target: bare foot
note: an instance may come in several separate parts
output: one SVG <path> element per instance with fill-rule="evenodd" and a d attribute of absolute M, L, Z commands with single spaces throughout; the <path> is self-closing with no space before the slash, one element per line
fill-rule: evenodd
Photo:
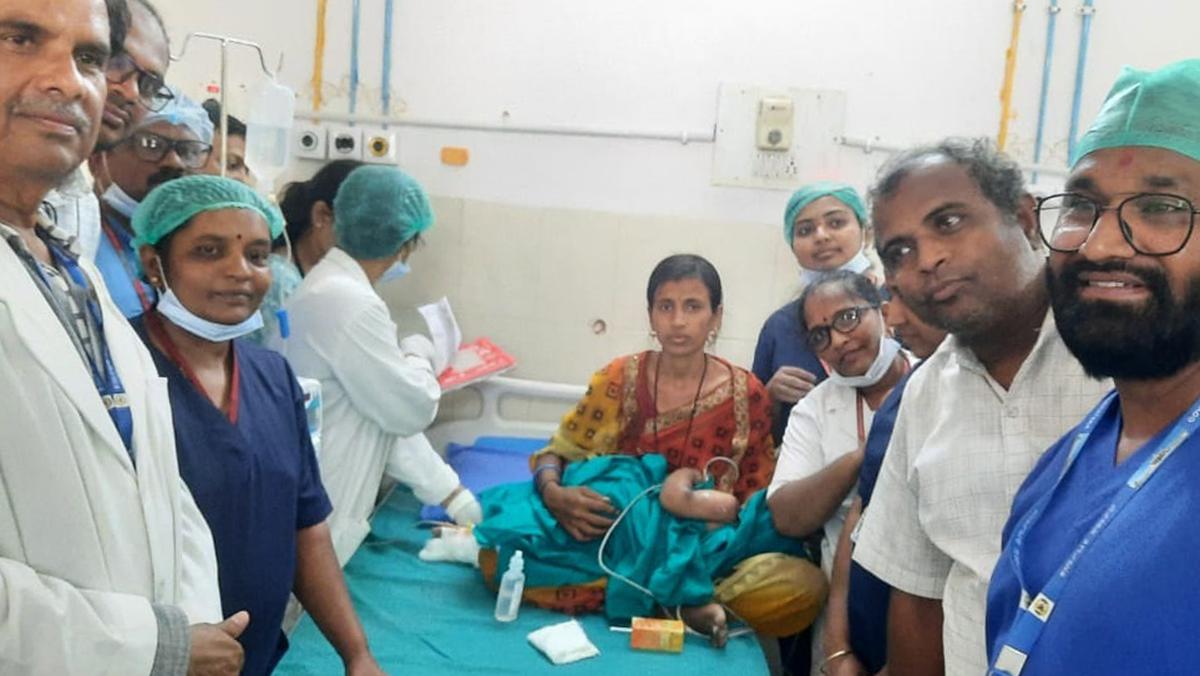
<path fill-rule="evenodd" d="M 708 637 L 712 646 L 718 648 L 724 648 L 728 638 L 727 617 L 724 609 L 719 603 L 713 602 L 702 606 L 680 607 L 680 618 L 692 629 Z"/>

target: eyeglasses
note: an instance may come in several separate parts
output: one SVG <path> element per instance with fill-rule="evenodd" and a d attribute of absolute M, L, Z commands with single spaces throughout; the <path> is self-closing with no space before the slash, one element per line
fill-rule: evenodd
<path fill-rule="evenodd" d="M 828 348 L 832 339 L 831 329 L 843 334 L 848 334 L 859 326 L 866 312 L 874 308 L 870 306 L 856 306 L 841 310 L 834 315 L 831 324 L 816 326 L 809 329 L 806 335 L 806 341 L 813 352 L 821 352 Z"/>
<path fill-rule="evenodd" d="M 159 163 L 167 156 L 168 152 L 174 152 L 184 166 L 189 169 L 197 169 L 203 167 L 209 160 L 212 150 L 212 145 L 201 141 L 187 139 L 175 140 L 147 131 L 139 131 L 131 135 L 126 142 L 131 144 L 135 155 L 141 160 L 152 163 Z"/>
<path fill-rule="evenodd" d="M 162 78 L 149 72 L 137 65 L 128 53 L 120 53 L 109 60 L 106 72 L 106 78 L 112 84 L 123 84 L 136 75 L 136 81 L 140 103 L 152 112 L 161 111 L 175 96 L 167 86 Z"/>
<path fill-rule="evenodd" d="M 1141 193 L 1126 198 L 1115 207 L 1103 206 L 1089 197 L 1074 193 L 1052 195 L 1038 200 L 1037 211 L 1043 240 L 1052 251 L 1063 253 L 1076 252 L 1084 245 L 1104 212 L 1115 211 L 1120 230 L 1126 242 L 1139 254 L 1154 256 L 1165 256 L 1177 253 L 1186 245 L 1192 232 L 1197 211 L 1189 200 L 1177 195 L 1165 193 Z"/>

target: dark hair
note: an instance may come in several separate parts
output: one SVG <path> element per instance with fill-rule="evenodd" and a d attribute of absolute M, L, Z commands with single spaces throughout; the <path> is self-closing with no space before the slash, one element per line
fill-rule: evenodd
<path fill-rule="evenodd" d="M 864 275 L 846 270 L 838 270 L 806 286 L 799 299 L 798 308 L 802 335 L 808 335 L 809 328 L 805 316 L 807 301 L 818 291 L 833 286 L 847 295 L 861 300 L 873 308 L 878 308 L 882 305 L 883 299 L 882 293 L 869 278 Z"/>
<path fill-rule="evenodd" d="M 987 199 L 991 202 L 1006 216 L 1015 217 L 1020 210 L 1021 200 L 1025 192 L 1024 177 L 1019 165 L 986 138 L 948 138 L 934 144 L 921 146 L 906 151 L 894 157 L 882 166 L 869 196 L 873 205 L 892 197 L 903 179 L 921 162 L 931 157 L 943 157 L 965 168 Z"/>
<path fill-rule="evenodd" d="M 130 0 L 134 3 L 142 7 L 154 20 L 160 29 L 169 55 L 170 47 L 170 37 L 166 27 L 165 22 L 157 8 L 147 0 Z"/>
<path fill-rule="evenodd" d="M 218 100 L 210 98 L 204 101 L 202 105 L 214 127 L 214 132 L 219 133 L 221 128 L 221 106 Z M 227 116 L 228 131 L 230 136 L 246 137 L 247 128 L 244 122 L 232 115 Z"/>
<path fill-rule="evenodd" d="M 294 245 L 312 227 L 311 218 L 312 206 L 317 202 L 326 202 L 331 208 L 338 190 L 348 175 L 365 163 L 355 160 L 336 160 L 325 165 L 307 181 L 293 182 L 284 187 L 279 200 L 279 206 L 286 223 L 287 234 Z"/>
<path fill-rule="evenodd" d="M 717 269 L 706 259 L 696 254 L 677 254 L 668 257 L 659 262 L 651 273 L 647 287 L 647 308 L 653 308 L 655 294 L 664 283 L 686 279 L 699 279 L 706 287 L 709 293 L 711 310 L 715 312 L 721 306 L 723 298 L 721 282 Z"/>
<path fill-rule="evenodd" d="M 117 55 L 123 52 L 125 39 L 131 22 L 131 16 L 129 6 L 125 0 L 105 0 L 110 34 L 110 51 L 112 55 Z"/>

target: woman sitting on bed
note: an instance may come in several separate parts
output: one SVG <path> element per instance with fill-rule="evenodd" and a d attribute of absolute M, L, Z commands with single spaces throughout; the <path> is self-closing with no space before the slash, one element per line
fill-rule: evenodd
<path fill-rule="evenodd" d="M 714 538 L 758 538 L 749 549 L 723 541 L 722 556 L 805 550 L 798 542 L 785 540 L 773 530 L 760 492 L 769 485 L 775 465 L 769 396 L 754 375 L 706 352 L 722 323 L 722 293 L 719 275 L 710 262 L 696 255 L 675 255 L 660 261 L 649 278 L 647 299 L 651 332 L 662 348 L 617 358 L 593 375 L 585 397 L 565 417 L 546 448 L 532 456 L 533 483 L 498 487 L 484 497 L 484 520 L 476 530 L 476 538 L 485 549 L 480 562 L 487 578 L 499 568 L 494 548 L 506 559 L 514 548 L 526 548 L 528 583 L 525 599 L 537 605 L 570 612 L 593 611 L 614 600 L 608 580 L 585 577 L 595 568 L 599 540 L 613 527 L 619 509 L 628 507 L 640 491 L 664 482 L 668 472 L 686 471 L 672 476 L 657 500 L 643 500 L 638 509 L 662 509 L 687 519 L 661 520 L 657 513 L 630 512 L 628 519 L 643 529 L 646 518 L 661 521 L 674 537 L 681 534 L 665 521 L 733 521 L 740 504 L 742 525 L 687 536 L 697 548 L 710 554 Z M 804 559 L 776 554 L 741 567 L 725 597 L 716 596 L 754 627 L 771 633 L 795 631 L 807 613 L 810 622 L 823 595 L 821 575 Z M 739 605 L 731 597 L 746 593 L 745 601 L 753 596 L 744 581 L 753 576 L 788 580 L 804 589 L 771 589 L 773 607 L 756 619 L 747 608 L 762 605 L 756 599 Z M 709 604 L 710 595 L 685 618 L 717 639 L 726 626 L 723 608 Z M 687 495 L 693 482 L 708 477 L 713 488 L 737 499 L 731 507 L 712 500 L 713 494 Z M 642 556 L 635 545 L 624 549 L 608 547 L 605 559 Z M 570 574 L 536 578 L 538 559 Z M 581 582 L 539 587 L 549 579 Z M 714 563 L 710 572 L 718 576 L 730 573 Z M 678 559 L 679 547 L 662 555 Z M 711 593 L 712 576 L 701 581 Z"/>

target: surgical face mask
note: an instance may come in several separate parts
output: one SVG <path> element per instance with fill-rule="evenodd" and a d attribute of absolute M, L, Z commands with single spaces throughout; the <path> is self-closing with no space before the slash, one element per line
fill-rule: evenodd
<path fill-rule="evenodd" d="M 901 348 L 900 344 L 892 338 L 885 337 L 880 340 L 880 348 L 873 362 L 865 374 L 857 376 L 844 376 L 829 368 L 828 379 L 837 384 L 855 388 L 869 387 L 878 383 L 887 372 Z"/>
<path fill-rule="evenodd" d="M 260 329 L 264 324 L 260 311 L 256 310 L 251 316 L 239 323 L 231 325 L 216 323 L 198 316 L 186 308 L 166 282 L 166 275 L 161 272 L 161 262 L 159 262 L 160 271 L 165 289 L 159 295 L 159 300 L 156 307 L 157 311 L 177 326 L 197 337 L 215 343 L 225 342 L 244 336 Z"/>
<path fill-rule="evenodd" d="M 401 260 L 397 260 L 394 264 L 385 271 L 376 284 L 382 284 L 399 279 L 405 276 L 411 271 L 411 267 Z"/>
<path fill-rule="evenodd" d="M 134 213 L 139 206 L 139 202 L 131 197 L 114 182 L 105 191 L 102 196 L 103 201 L 116 211 L 127 218 L 132 219 Z"/>
<path fill-rule="evenodd" d="M 801 281 L 803 286 L 807 286 L 823 279 L 838 271 L 850 271 L 858 274 L 862 274 L 869 270 L 871 266 L 871 262 L 864 251 L 860 250 L 852 259 L 834 270 L 812 270 L 805 268 L 801 268 Z"/>

